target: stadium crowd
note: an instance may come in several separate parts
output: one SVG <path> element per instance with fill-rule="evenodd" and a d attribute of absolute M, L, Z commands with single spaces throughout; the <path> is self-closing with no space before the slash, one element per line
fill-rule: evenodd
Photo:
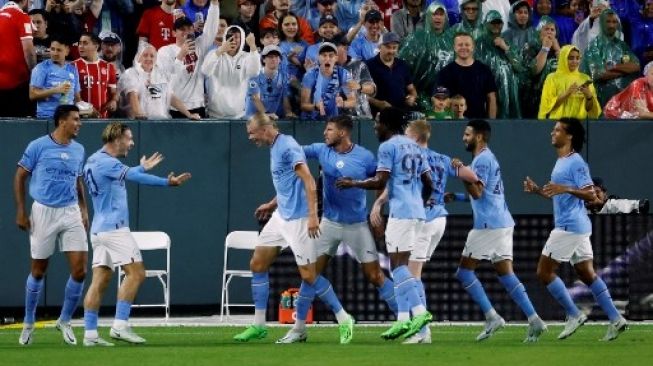
<path fill-rule="evenodd" d="M 0 116 L 50 118 L 59 104 L 77 104 L 83 114 L 98 118 L 169 119 L 241 119 L 262 112 L 276 118 L 324 119 L 341 114 L 368 118 L 391 106 L 437 119 L 490 118 L 512 119 L 601 118 L 618 119 L 653 118 L 653 0 L 252 0 L 162 0 L 0 0 Z M 224 5 L 237 7 L 234 18 L 225 16 Z"/>

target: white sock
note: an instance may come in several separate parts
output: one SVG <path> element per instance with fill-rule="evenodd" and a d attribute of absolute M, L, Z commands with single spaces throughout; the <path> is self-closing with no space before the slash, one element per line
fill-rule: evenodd
<path fill-rule="evenodd" d="M 297 319 L 294 324 L 293 329 L 294 331 L 301 332 L 305 330 L 306 328 L 306 321 Z"/>
<path fill-rule="evenodd" d="M 419 315 L 420 315 L 426 312 L 426 308 L 421 304 L 412 308 L 411 310 L 414 316 Z"/>
<path fill-rule="evenodd" d="M 115 329 L 123 329 L 127 328 L 128 324 L 129 323 L 125 320 L 114 319 L 112 328 L 113 327 Z"/>
<path fill-rule="evenodd" d="M 348 313 L 342 309 L 336 313 L 335 314 L 337 321 L 340 324 L 342 324 L 348 321 L 350 317 Z"/>
<path fill-rule="evenodd" d="M 399 312 L 397 315 L 397 321 L 406 321 L 410 320 L 410 313 L 408 312 Z"/>
<path fill-rule="evenodd" d="M 254 324 L 258 326 L 264 326 L 266 322 L 266 310 L 262 310 L 256 309 L 255 310 Z"/>
<path fill-rule="evenodd" d="M 491 308 L 489 311 L 484 314 L 486 319 L 488 321 L 493 319 L 498 316 L 498 314 L 494 308 Z"/>
<path fill-rule="evenodd" d="M 528 317 L 528 321 L 529 323 L 533 323 L 535 321 L 539 319 L 539 318 L 538 314 L 533 314 L 532 316 Z"/>
<path fill-rule="evenodd" d="M 99 338 L 99 335 L 97 329 L 93 330 L 85 330 L 84 334 L 84 338 L 89 339 L 95 339 Z"/>

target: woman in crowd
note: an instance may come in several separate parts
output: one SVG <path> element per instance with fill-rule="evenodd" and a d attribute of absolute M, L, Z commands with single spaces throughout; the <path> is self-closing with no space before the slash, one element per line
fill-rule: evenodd
<path fill-rule="evenodd" d="M 643 77 L 636 79 L 627 87 L 622 91 L 611 98 L 606 105 L 604 109 L 605 117 L 609 119 L 653 119 L 653 60 L 644 67 Z"/>

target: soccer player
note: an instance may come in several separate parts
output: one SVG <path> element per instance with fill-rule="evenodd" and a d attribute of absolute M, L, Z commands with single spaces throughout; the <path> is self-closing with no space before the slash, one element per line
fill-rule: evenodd
<path fill-rule="evenodd" d="M 444 234 L 447 212 L 444 206 L 445 187 L 448 177 L 458 177 L 470 183 L 478 182 L 478 176 L 469 168 L 459 163 L 454 165 L 450 157 L 436 152 L 428 148 L 428 144 L 431 134 L 430 124 L 424 120 L 416 120 L 411 122 L 406 129 L 406 135 L 417 143 L 427 160 L 433 184 L 433 191 L 430 198 L 430 204 L 426 208 L 426 220 L 416 239 L 414 247 L 409 258 L 408 267 L 415 279 L 415 284 L 422 303 L 426 308 L 426 298 L 424 286 L 421 280 L 423 264 L 429 260 Z M 375 226 L 382 226 L 381 211 L 382 206 L 387 200 L 387 188 L 375 203 L 371 212 L 371 220 Z M 406 344 L 431 344 L 431 333 L 429 328 L 425 326 L 422 330 L 405 341 Z"/>
<path fill-rule="evenodd" d="M 277 205 L 270 219 L 261 232 L 249 266 L 253 273 L 252 284 L 252 294 L 255 305 L 255 317 L 254 324 L 235 336 L 235 340 L 244 342 L 254 339 L 261 339 L 267 337 L 267 329 L 265 325 L 265 317 L 269 294 L 269 268 L 280 252 L 280 248 L 289 245 L 293 252 L 302 281 L 302 287 L 309 287 L 334 313 L 339 324 L 340 344 L 352 342 L 354 320 L 343 308 L 332 287 L 331 283 L 316 271 L 316 262 L 317 256 L 315 242 L 320 233 L 319 223 L 317 215 L 317 202 L 315 182 L 309 171 L 304 153 L 293 137 L 279 133 L 276 123 L 265 114 L 257 113 L 247 121 L 248 138 L 258 146 L 271 146 L 271 172 L 276 194 L 275 199 L 259 207 L 255 213 L 258 217 L 264 212 L 269 212 L 273 206 Z"/>
<path fill-rule="evenodd" d="M 307 158 L 318 160 L 322 169 L 323 183 L 323 216 L 320 225 L 320 235 L 316 243 L 318 258 L 316 264 L 316 273 L 321 273 L 335 254 L 340 243 L 346 243 L 352 250 L 356 259 L 361 265 L 366 278 L 378 289 L 381 298 L 385 300 L 394 313 L 398 312 L 394 292 L 394 283 L 384 275 L 379 263 L 375 242 L 368 227 L 366 204 L 366 191 L 361 189 L 338 190 L 335 185 L 337 178 L 346 176 L 361 180 L 375 175 L 376 163 L 373 155 L 370 151 L 351 142 L 351 133 L 353 126 L 352 118 L 347 115 L 329 118 L 324 133 L 325 143 L 316 143 L 302 147 Z M 315 295 L 311 287 L 302 282 L 297 301 L 297 317 L 295 325 L 279 343 L 294 343 L 306 340 L 306 331 L 305 322 L 308 311 Z"/>
<path fill-rule="evenodd" d="M 19 339 L 20 345 L 29 345 L 33 339 L 36 307 L 44 284 L 43 278 L 57 242 L 61 251 L 65 253 L 70 267 L 70 276 L 65 287 L 63 308 L 55 326 L 62 332 L 64 341 L 68 344 L 75 345 L 77 341 L 70 325 L 70 321 L 82 294 L 85 278 L 88 246 L 86 232 L 88 225 L 87 208 L 83 190 L 82 171 L 84 160 L 84 147 L 74 140 L 79 132 L 81 125 L 78 107 L 71 105 L 59 105 L 54 112 L 55 130 L 50 134 L 39 138 L 30 142 L 18 164 L 14 180 L 14 192 L 17 209 L 16 223 L 19 228 L 30 233 L 31 263 L 31 271 L 27 278 L 26 289 L 24 326 Z M 25 207 L 25 183 L 29 177 L 29 194 L 34 199 L 29 217 Z"/>
<path fill-rule="evenodd" d="M 84 346 L 114 346 L 98 336 L 97 328 L 98 314 L 104 292 L 109 283 L 115 266 L 121 266 L 126 276 L 119 289 L 118 294 L 115 319 L 110 331 L 111 338 L 133 343 L 145 343 L 145 339 L 134 333 L 128 325 L 128 320 L 132 303 L 141 284 L 145 277 L 145 271 L 140 251 L 129 230 L 129 214 L 125 180 L 153 186 L 179 186 L 192 177 L 188 172 L 176 176 L 171 172 L 166 179 L 145 173 L 158 165 L 164 159 L 160 153 L 154 153 L 150 158 L 142 157 L 138 167 L 127 167 L 118 158 L 126 157 L 128 153 L 134 146 L 133 136 L 129 126 L 119 122 L 113 122 L 106 127 L 102 134 L 103 147 L 90 156 L 84 167 L 84 178 L 93 202 L 94 214 L 91 230 L 91 239 L 93 250 L 93 275 L 91 283 L 84 300 L 84 317 L 85 323 Z"/>
<path fill-rule="evenodd" d="M 415 279 L 411 274 L 407 266 L 410 255 L 425 219 L 424 205 L 433 191 L 430 171 L 424 155 L 416 143 L 404 135 L 404 116 L 401 110 L 390 107 L 381 111 L 374 126 L 375 132 L 381 143 L 378 152 L 378 164 L 375 176 L 362 180 L 357 180 L 350 177 L 341 177 L 336 184 L 338 188 L 357 188 L 381 190 L 388 185 L 390 205 L 390 216 L 385 233 L 387 251 L 390 257 L 393 270 L 394 288 L 398 309 L 397 321 L 381 335 L 385 339 L 395 339 L 402 335 L 406 339 L 415 334 L 433 318 L 421 301 L 415 283 Z M 410 312 L 414 315 L 411 321 Z"/>
<path fill-rule="evenodd" d="M 529 325 L 525 342 L 535 342 L 546 329 L 546 325 L 536 313 L 523 285 L 513 272 L 512 262 L 514 221 L 505 202 L 504 190 L 499 163 L 488 146 L 492 128 L 486 120 L 469 120 L 463 136 L 463 141 L 467 150 L 474 155 L 471 168 L 480 180 L 475 183 L 464 182 L 467 191 L 472 198 L 471 202 L 474 220 L 473 229 L 469 232 L 457 271 L 456 276 L 470 296 L 480 307 L 486 318 L 485 329 L 476 337 L 477 341 L 485 340 L 505 325 L 505 321 L 494 309 L 474 272 L 481 260 L 490 260 L 499 276 L 499 281 L 528 318 Z"/>
<path fill-rule="evenodd" d="M 593 202 L 596 197 L 588 166 L 581 156 L 585 135 L 585 131 L 579 120 L 574 118 L 560 118 L 551 133 L 551 142 L 557 153 L 558 158 L 552 172 L 550 182 L 541 188 L 527 176 L 524 182 L 524 191 L 540 195 L 553 200 L 555 227 L 545 245 L 538 264 L 537 273 L 538 277 L 552 295 L 565 310 L 567 318 L 564 330 L 559 334 L 558 339 L 564 339 L 572 335 L 588 319 L 574 303 L 562 280 L 555 274 L 561 262 L 571 262 L 580 280 L 589 286 L 596 301 L 607 315 L 610 321 L 607 331 L 602 340 L 609 341 L 616 339 L 627 327 L 627 322 L 619 313 L 612 301 L 608 288 L 602 279 L 596 275 L 593 266 L 593 253 L 590 241 L 592 227 L 583 202 Z"/>

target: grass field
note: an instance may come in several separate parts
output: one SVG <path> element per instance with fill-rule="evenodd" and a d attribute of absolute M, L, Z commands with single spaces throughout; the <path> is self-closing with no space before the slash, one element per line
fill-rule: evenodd
<path fill-rule="evenodd" d="M 112 348 L 95 348 L 75 347 L 64 345 L 60 335 L 54 328 L 36 329 L 34 343 L 26 348 L 17 344 L 20 330 L 0 329 L 0 366 L 25 365 L 71 366 L 80 365 L 122 366 L 171 365 L 282 365 L 295 366 L 304 365 L 363 366 L 408 365 L 412 366 L 433 365 L 499 365 L 503 366 L 524 365 L 585 365 L 600 366 L 653 365 L 653 325 L 634 324 L 616 342 L 598 342 L 605 332 L 606 325 L 586 325 L 566 341 L 557 341 L 556 336 L 562 330 L 562 326 L 551 326 L 537 344 L 521 344 L 526 328 L 521 326 L 506 327 L 490 339 L 481 343 L 474 340 L 481 326 L 432 326 L 434 344 L 427 345 L 403 345 L 398 342 L 385 342 L 378 337 L 384 327 L 358 326 L 355 331 L 353 344 L 338 345 L 337 327 L 316 327 L 310 329 L 308 342 L 304 344 L 276 345 L 274 341 L 285 334 L 287 328 L 272 327 L 267 339 L 248 343 L 235 343 L 230 338 L 242 328 L 228 327 L 184 327 L 136 328 L 137 332 L 148 340 L 146 345 L 138 346 L 121 343 Z M 108 328 L 100 328 L 100 334 L 108 339 Z M 74 328 L 80 342 L 83 332 L 81 328 Z"/>

